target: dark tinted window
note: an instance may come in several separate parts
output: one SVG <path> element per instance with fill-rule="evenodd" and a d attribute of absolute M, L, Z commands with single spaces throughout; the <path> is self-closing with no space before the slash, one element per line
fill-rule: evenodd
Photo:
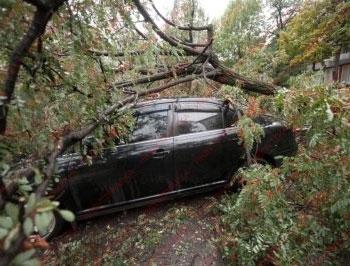
<path fill-rule="evenodd" d="M 205 131 L 210 130 L 220 129 L 223 127 L 222 118 L 221 112 L 215 111 L 181 111 L 177 113 L 177 123 L 175 129 L 176 135 L 180 135 Z"/>
<path fill-rule="evenodd" d="M 228 109 L 224 110 L 224 126 L 225 128 L 233 126 L 238 120 L 238 118 L 237 111 L 229 110 L 231 109 Z"/>
<path fill-rule="evenodd" d="M 129 142 L 136 142 L 148 140 L 162 138 L 167 136 L 167 131 L 168 111 L 160 111 L 156 112 L 141 114 L 137 115 L 136 120 L 136 124 L 135 129 L 130 137 Z"/>

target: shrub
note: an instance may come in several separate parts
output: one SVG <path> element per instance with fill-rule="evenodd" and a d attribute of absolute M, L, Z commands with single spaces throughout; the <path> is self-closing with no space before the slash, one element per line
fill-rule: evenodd
<path fill-rule="evenodd" d="M 304 133 L 297 157 L 285 158 L 282 167 L 278 169 L 273 169 L 268 166 L 259 166 L 253 165 L 245 170 L 240 170 L 238 174 L 248 182 L 239 194 L 235 194 L 224 197 L 219 208 L 222 213 L 221 222 L 223 233 L 218 240 L 224 256 L 231 264 L 246 265 L 269 263 L 277 265 L 301 264 L 316 265 L 341 265 L 350 259 L 343 254 L 350 254 L 350 157 L 349 153 L 350 141 L 350 128 L 349 99 L 348 92 L 342 93 L 337 87 L 315 86 L 297 88 L 277 96 L 274 101 L 273 110 L 279 110 L 279 114 L 283 115 L 288 125 L 293 125 L 295 129 L 308 128 Z"/>

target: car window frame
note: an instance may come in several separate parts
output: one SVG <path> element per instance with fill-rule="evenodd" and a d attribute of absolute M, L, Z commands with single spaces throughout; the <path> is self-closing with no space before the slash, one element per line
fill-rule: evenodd
<path fill-rule="evenodd" d="M 242 111 L 239 109 L 234 107 L 226 106 L 225 106 L 222 113 L 223 115 L 223 124 L 224 128 L 232 128 L 237 126 L 237 122 L 238 122 L 240 118 L 240 113 L 242 117 Z M 237 118 L 231 125 L 226 125 L 226 112 L 233 112 L 234 114 Z"/>
<path fill-rule="evenodd" d="M 191 134 L 197 134 L 204 133 L 209 131 L 222 130 L 225 128 L 224 125 L 223 108 L 220 104 L 216 103 L 208 102 L 198 102 L 195 101 L 191 102 L 184 102 L 176 103 L 174 104 L 173 119 L 173 135 L 174 137 L 185 136 Z M 177 132 L 177 128 L 179 120 L 178 117 L 178 113 L 182 113 L 183 112 L 194 112 L 207 113 L 205 112 L 212 113 L 216 112 L 220 113 L 221 121 L 221 128 L 200 131 L 196 132 L 192 132 L 183 134 L 178 134 Z"/>
<path fill-rule="evenodd" d="M 171 129 L 172 117 L 172 104 L 170 103 L 161 103 L 159 104 L 149 105 L 140 107 L 135 109 L 135 111 L 134 115 L 146 115 L 159 112 L 167 112 L 167 117 L 165 135 L 166 136 L 158 138 L 154 138 L 138 141 L 134 141 L 126 140 L 128 141 L 122 145 L 134 144 L 149 141 L 154 141 L 164 139 L 172 136 L 170 129 Z M 130 136 L 131 136 L 133 132 L 130 132 Z"/>

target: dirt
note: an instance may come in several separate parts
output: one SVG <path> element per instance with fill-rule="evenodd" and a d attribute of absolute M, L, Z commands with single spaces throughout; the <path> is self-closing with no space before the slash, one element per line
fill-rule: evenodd
<path fill-rule="evenodd" d="M 50 248 L 40 254 L 44 265 L 225 265 L 221 258 L 221 254 L 214 243 L 219 231 L 219 217 L 213 210 L 220 197 L 217 193 L 210 195 L 201 195 L 170 202 L 162 203 L 155 206 L 148 206 L 98 218 L 78 224 L 75 230 L 70 229 L 62 235 L 51 242 Z"/>

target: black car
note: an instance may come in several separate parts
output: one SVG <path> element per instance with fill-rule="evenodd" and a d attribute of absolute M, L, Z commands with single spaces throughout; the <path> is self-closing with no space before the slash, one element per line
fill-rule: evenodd
<path fill-rule="evenodd" d="M 79 220 L 162 201 L 168 199 L 209 191 L 227 186 L 234 172 L 245 163 L 245 150 L 239 142 L 235 123 L 238 119 L 240 110 L 228 106 L 224 101 L 208 98 L 182 98 L 178 99 L 161 99 L 138 103 L 135 108 L 135 114 L 136 126 L 127 143 L 119 144 L 105 150 L 100 154 L 93 157 L 91 165 L 85 162 L 79 153 L 66 154 L 58 159 L 59 172 L 61 176 L 61 181 L 53 191 L 64 191 L 58 196 L 61 206 L 74 212 L 77 220 Z M 286 128 L 281 122 L 269 116 L 261 116 L 254 119 L 264 127 L 265 135 L 262 141 L 255 149 L 255 157 L 276 166 L 280 163 L 275 156 L 291 156 L 296 152 L 297 146 L 291 130 Z M 60 231 L 61 222 L 56 215 L 49 232 L 50 236 Z"/>

